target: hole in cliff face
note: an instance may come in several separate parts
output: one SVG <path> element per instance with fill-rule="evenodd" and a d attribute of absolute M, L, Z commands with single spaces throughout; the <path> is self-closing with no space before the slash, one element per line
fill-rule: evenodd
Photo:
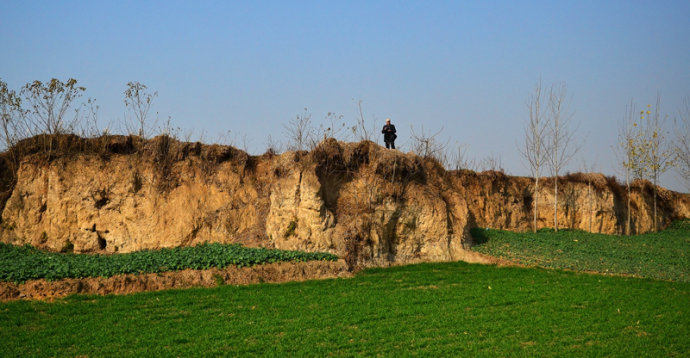
<path fill-rule="evenodd" d="M 533 198 L 531 194 L 529 194 L 525 193 L 523 196 L 523 204 L 524 208 L 526 211 L 530 211 L 532 206 Z"/>
<path fill-rule="evenodd" d="M 340 195 L 341 187 L 353 179 L 352 173 L 347 168 L 343 155 L 343 149 L 335 139 L 330 138 L 318 145 L 312 152 L 313 159 L 317 164 L 315 170 L 317 176 L 320 184 L 319 194 L 326 206 L 332 213 L 336 213 L 337 207 L 337 202 Z"/>
<path fill-rule="evenodd" d="M 97 239 L 98 245 L 100 250 L 105 250 L 107 246 L 107 244 L 106 240 L 99 235 L 98 235 Z"/>
<path fill-rule="evenodd" d="M 69 240 L 65 240 L 64 244 L 60 251 L 62 253 L 73 253 L 74 251 L 74 247 L 73 243 Z"/>
<path fill-rule="evenodd" d="M 104 198 L 97 201 L 96 201 L 95 205 L 97 209 L 99 209 L 106 205 L 108 203 L 108 199 L 106 198 Z"/>
<path fill-rule="evenodd" d="M 141 176 L 138 170 L 133 173 L 132 180 L 132 187 L 131 192 L 136 193 L 141 189 L 143 185 L 143 181 Z"/>
<path fill-rule="evenodd" d="M 47 203 L 44 202 L 40 208 L 39 207 L 39 212 L 42 213 L 46 211 L 47 209 Z"/>
<path fill-rule="evenodd" d="M 274 168 L 274 176 L 277 178 L 281 178 L 287 175 L 289 171 L 285 168 L 281 166 Z"/>
<path fill-rule="evenodd" d="M 359 257 L 363 247 L 363 238 L 359 235 L 345 236 L 345 251 L 344 259 L 350 272 L 354 271 L 358 265 Z"/>
<path fill-rule="evenodd" d="M 104 206 L 109 202 L 109 190 L 105 189 L 102 189 L 91 192 L 91 197 L 93 201 L 94 199 L 94 205 L 96 209 L 100 209 Z"/>
<path fill-rule="evenodd" d="M 118 154 L 132 154 L 136 152 L 136 148 L 133 136 L 130 135 L 126 137 L 120 136 L 111 136 L 106 146 L 106 150 L 111 153 Z"/>

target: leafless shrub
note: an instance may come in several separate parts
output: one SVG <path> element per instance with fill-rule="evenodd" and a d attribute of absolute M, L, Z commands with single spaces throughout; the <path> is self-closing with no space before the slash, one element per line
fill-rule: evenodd
<path fill-rule="evenodd" d="M 44 133 L 49 135 L 69 133 L 74 124 L 74 120 L 70 120 L 66 117 L 68 110 L 74 106 L 74 102 L 85 92 L 85 87 L 77 86 L 77 80 L 72 78 L 68 79 L 65 83 L 53 77 L 49 82 L 44 83 L 37 80 L 27 84 L 22 88 L 21 93 L 24 99 L 28 104 L 30 108 L 28 111 L 32 124 L 32 130 L 33 134 Z"/>
<path fill-rule="evenodd" d="M 266 153 L 272 154 L 273 155 L 278 154 L 283 152 L 283 146 L 281 142 L 274 140 L 270 134 L 267 136 L 266 145 Z"/>
<path fill-rule="evenodd" d="M 237 133 L 233 133 L 231 130 L 227 130 L 227 131 L 219 133 L 216 138 L 215 143 L 217 144 L 235 147 L 237 142 Z M 202 131 L 198 140 L 200 142 L 204 142 L 206 131 Z"/>
<path fill-rule="evenodd" d="M 100 107 L 97 103 L 96 99 L 88 98 L 84 106 L 86 112 L 81 120 L 82 124 L 82 136 L 85 137 L 92 138 L 109 135 L 111 132 L 110 123 L 101 129 L 99 122 L 98 112 Z"/>
<path fill-rule="evenodd" d="M 323 122 L 319 126 L 319 134 L 316 139 L 323 141 L 329 138 L 333 138 L 337 140 L 347 140 L 347 129 L 345 121 L 343 119 L 343 115 L 339 115 L 332 112 L 328 112 Z"/>
<path fill-rule="evenodd" d="M 447 165 L 445 165 L 446 168 L 457 171 L 464 170 L 476 170 L 476 163 L 474 159 L 470 159 L 468 153 L 468 145 L 457 144 L 454 151 L 447 155 L 448 161 Z"/>
<path fill-rule="evenodd" d="M 152 93 L 148 92 L 146 85 L 136 81 L 127 83 L 127 88 L 124 93 L 125 97 L 124 102 L 126 107 L 130 113 L 130 117 L 126 120 L 126 125 L 128 128 L 129 134 L 137 134 L 145 139 L 152 124 L 154 127 L 156 123 L 150 124 L 148 122 L 148 115 L 153 101 L 158 94 L 157 90 Z"/>
<path fill-rule="evenodd" d="M 194 129 L 184 129 L 184 131 L 182 133 L 182 137 L 184 142 L 192 142 L 192 140 L 194 133 Z"/>
<path fill-rule="evenodd" d="M 356 140 L 361 141 L 372 141 L 373 136 L 376 132 L 376 126 L 375 121 L 369 122 L 366 119 L 362 106 L 363 101 L 360 98 L 357 102 L 358 115 L 356 119 L 356 124 L 351 129 Z"/>
<path fill-rule="evenodd" d="M 304 110 L 304 114 L 298 115 L 283 126 L 285 135 L 288 141 L 287 146 L 289 150 L 301 151 L 307 149 L 308 146 L 315 144 L 314 134 L 314 129 L 311 120 L 311 114 L 306 107 Z"/>
<path fill-rule="evenodd" d="M 478 171 L 493 171 L 504 172 L 502 161 L 500 155 L 496 155 L 492 154 L 480 160 L 477 165 Z"/>
<path fill-rule="evenodd" d="M 168 115 L 168 118 L 164 124 L 159 130 L 160 135 L 166 136 L 171 138 L 177 141 L 181 141 L 182 129 L 178 126 L 174 126 L 172 121 L 172 117 Z"/>
<path fill-rule="evenodd" d="M 445 155 L 446 149 L 448 145 L 448 142 L 443 142 L 439 137 L 443 130 L 442 128 L 434 134 L 426 133 L 423 126 L 418 134 L 411 126 L 412 140 L 412 149 L 414 153 L 424 158 L 432 158 L 441 163 L 446 162 Z"/>
<path fill-rule="evenodd" d="M 0 80 L 0 124 L 2 133 L 3 145 L 8 152 L 9 160 L 11 166 L 10 170 L 14 175 L 19 159 L 15 149 L 16 144 L 21 140 L 26 138 L 25 125 L 25 116 L 26 112 L 22 109 L 20 96 L 13 90 L 8 89 L 7 84 Z"/>

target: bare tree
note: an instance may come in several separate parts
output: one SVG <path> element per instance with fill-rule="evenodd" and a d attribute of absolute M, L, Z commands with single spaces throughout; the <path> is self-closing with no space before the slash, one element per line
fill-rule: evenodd
<path fill-rule="evenodd" d="M 635 120 L 636 110 L 632 99 L 630 103 L 626 108 L 626 114 L 623 121 L 620 123 L 618 131 L 618 143 L 615 152 L 625 176 L 627 199 L 626 214 L 627 212 L 626 225 L 626 234 L 630 236 L 631 232 L 631 181 L 634 176 L 644 176 L 644 167 L 641 157 L 643 143 L 640 128 Z"/>
<path fill-rule="evenodd" d="M 675 123 L 676 127 L 675 129 L 676 139 L 675 145 L 678 156 L 677 170 L 681 177 L 684 181 L 686 186 L 686 190 L 690 191 L 690 97 L 687 97 L 684 102 L 684 105 Z"/>
<path fill-rule="evenodd" d="M 126 107 L 134 118 L 134 124 L 128 124 L 130 135 L 135 129 L 139 132 L 137 134 L 142 138 L 146 138 L 148 128 L 147 127 L 148 115 L 153 101 L 158 94 L 157 90 L 152 93 L 148 92 L 146 85 L 136 81 L 127 83 L 127 88 L 124 93 L 125 96 L 124 101 Z"/>
<path fill-rule="evenodd" d="M 78 99 L 85 92 L 85 87 L 77 86 L 77 80 L 72 78 L 68 79 L 65 83 L 53 77 L 49 82 L 44 83 L 37 80 L 27 84 L 22 89 L 21 94 L 30 107 L 29 113 L 32 117 L 34 134 L 43 133 L 51 135 L 65 133 L 69 131 L 73 123 L 67 123 L 65 116 L 68 110 L 74 105 L 74 101 Z"/>
<path fill-rule="evenodd" d="M 0 124 L 2 127 L 3 144 L 8 151 L 12 151 L 15 144 L 24 137 L 21 119 L 23 118 L 24 110 L 22 109 L 21 98 L 14 90 L 10 90 L 5 82 L 0 79 Z"/>
<path fill-rule="evenodd" d="M 541 169 L 544 165 L 547 158 L 547 149 L 545 141 L 546 137 L 547 127 L 543 105 L 544 96 L 542 93 L 542 85 L 540 80 L 535 87 L 534 92 L 529 95 L 527 105 L 529 113 L 529 120 L 525 129 L 525 140 L 523 146 L 518 148 L 528 163 L 534 182 L 534 209 L 533 230 L 535 233 L 537 229 L 539 177 Z"/>
<path fill-rule="evenodd" d="M 0 79 L 0 124 L 2 132 L 3 142 L 9 158 L 8 165 L 14 179 L 16 171 L 19 164 L 19 157 L 15 147 L 18 141 L 26 137 L 24 122 L 26 112 L 22 109 L 21 98 L 14 90 L 10 90 L 5 82 Z"/>
<path fill-rule="evenodd" d="M 644 120 L 646 114 L 645 129 L 645 147 L 644 158 L 649 176 L 653 184 L 653 205 L 654 231 L 657 232 L 657 188 L 659 176 L 675 165 L 676 153 L 675 148 L 672 147 L 666 136 L 666 130 L 664 121 L 666 117 L 661 118 L 661 100 L 658 94 L 656 104 L 652 111 L 652 105 L 647 105 L 647 110 L 641 112 L 641 120 Z"/>
<path fill-rule="evenodd" d="M 565 83 L 559 83 L 551 86 L 549 90 L 548 101 L 549 124 L 547 133 L 548 141 L 547 145 L 548 149 L 547 163 L 552 175 L 554 178 L 554 230 L 558 232 L 558 178 L 560 171 L 573 157 L 580 148 L 574 141 L 574 132 L 570 127 L 570 123 L 572 119 L 572 115 L 567 108 L 567 89 Z"/>
<path fill-rule="evenodd" d="M 308 145 L 311 145 L 315 144 L 314 135 L 315 135 L 313 126 L 311 120 L 311 114 L 306 107 L 304 109 L 304 113 L 295 117 L 295 118 L 291 120 L 285 125 L 283 125 L 285 134 L 289 143 L 287 143 L 288 150 L 294 150 L 301 151 L 306 149 Z"/>

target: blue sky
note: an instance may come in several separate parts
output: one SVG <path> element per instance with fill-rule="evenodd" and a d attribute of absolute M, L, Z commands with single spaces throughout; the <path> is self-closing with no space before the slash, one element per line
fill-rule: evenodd
<path fill-rule="evenodd" d="M 283 125 L 308 108 L 317 124 L 329 112 L 340 113 L 349 124 L 355 124 L 357 99 L 362 101 L 366 118 L 381 125 L 388 116 L 398 128 L 398 144 L 405 151 L 410 149 L 410 126 L 432 133 L 443 128 L 442 136 L 453 145 L 463 144 L 473 158 L 499 157 L 507 174 L 528 175 L 527 166 L 517 150 L 528 115 L 526 101 L 539 78 L 545 85 L 565 81 L 570 97 L 570 108 L 582 148 L 568 170 L 578 171 L 583 160 L 605 174 L 621 176 L 611 147 L 615 145 L 618 125 L 631 99 L 639 106 L 654 102 L 658 92 L 662 97 L 662 111 L 673 118 L 690 92 L 690 1 L 219 1 L 0 1 L 0 6 L 0 78 L 16 90 L 29 81 L 75 77 L 100 104 L 99 119 L 102 124 L 122 122 L 125 111 L 123 95 L 127 81 L 140 81 L 159 93 L 153 108 L 162 122 L 170 116 L 173 124 L 211 143 L 229 130 L 236 145 L 257 154 L 265 151 L 268 134 L 276 141 L 284 135 Z M 663 177 L 662 185 L 678 190 L 683 188 L 673 172 Z"/>

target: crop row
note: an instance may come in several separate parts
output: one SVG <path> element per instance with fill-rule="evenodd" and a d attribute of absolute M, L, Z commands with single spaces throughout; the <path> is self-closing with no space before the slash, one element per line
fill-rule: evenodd
<path fill-rule="evenodd" d="M 0 281 L 23 282 L 27 280 L 43 278 L 53 280 L 65 278 L 108 277 L 119 274 L 153 273 L 189 269 L 223 268 L 232 265 L 240 267 L 287 261 L 337 260 L 337 256 L 326 253 L 311 253 L 259 248 L 249 248 L 236 244 L 226 244 L 208 243 L 192 247 L 185 247 L 155 250 L 147 250 L 124 254 L 106 255 L 74 254 L 55 253 L 42 251 L 30 246 L 17 246 L 0 243 Z"/>

